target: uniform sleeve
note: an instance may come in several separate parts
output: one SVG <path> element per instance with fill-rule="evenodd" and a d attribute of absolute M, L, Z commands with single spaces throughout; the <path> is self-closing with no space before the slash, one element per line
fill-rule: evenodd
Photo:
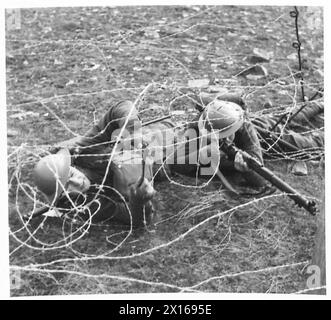
<path fill-rule="evenodd" d="M 301 110 L 302 106 L 299 106 L 294 110 L 292 112 L 293 115 L 296 114 L 295 118 L 293 118 L 292 124 L 296 123 L 299 125 L 306 125 L 304 126 L 310 125 L 308 126 L 313 127 L 318 123 L 315 123 L 316 119 L 320 115 L 324 114 L 324 107 L 323 103 L 318 102 L 314 101 L 310 101 L 312 102 L 307 102 L 305 107 Z M 324 121 L 319 125 L 324 125 Z"/>
<path fill-rule="evenodd" d="M 96 151 L 100 149 L 104 148 L 106 143 L 111 141 L 114 130 L 122 128 L 131 110 L 131 115 L 128 121 L 126 128 L 130 134 L 133 133 L 133 130 L 141 127 L 141 123 L 138 114 L 138 112 L 131 101 L 122 101 L 110 107 L 107 113 L 100 119 L 98 123 L 91 128 L 83 137 L 76 141 L 76 146 L 81 147 L 86 147 L 90 153 L 93 149 Z M 85 148 L 80 148 L 83 150 Z"/>
<path fill-rule="evenodd" d="M 74 144 L 70 148 L 70 152 L 74 157 L 74 164 L 83 168 L 89 168 L 99 172 L 103 175 L 103 170 L 108 166 L 109 155 L 112 150 L 112 145 L 109 143 L 116 138 L 126 121 L 128 115 L 131 113 L 130 118 L 129 118 L 125 129 L 128 131 L 122 131 L 123 137 L 129 137 L 127 136 L 142 127 L 137 111 L 132 102 L 128 101 L 121 101 L 121 102 L 111 105 L 107 112 L 84 136 L 74 139 Z"/>
<path fill-rule="evenodd" d="M 262 163 L 263 163 L 262 149 L 260 143 L 256 130 L 251 122 L 247 120 L 248 121 L 245 121 L 243 125 L 238 131 L 236 134 L 234 142 L 237 147 L 254 157 Z"/>
<path fill-rule="evenodd" d="M 263 160 L 262 149 L 258 137 L 257 132 L 253 125 L 250 121 L 245 121 L 243 125 L 236 134 L 234 142 L 237 147 L 246 152 L 250 155 L 255 158 L 263 164 Z M 247 184 L 253 187 L 262 187 L 266 185 L 266 180 L 253 171 L 252 170 L 242 173 L 245 180 L 246 180 Z"/>

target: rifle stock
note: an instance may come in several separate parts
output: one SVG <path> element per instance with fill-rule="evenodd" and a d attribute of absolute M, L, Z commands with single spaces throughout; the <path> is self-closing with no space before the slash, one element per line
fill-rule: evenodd
<path fill-rule="evenodd" d="M 222 151 L 226 153 L 231 159 L 234 159 L 235 155 L 238 151 L 242 151 L 243 158 L 246 162 L 249 168 L 254 171 L 275 186 L 280 190 L 284 192 L 300 207 L 302 207 L 307 210 L 310 214 L 315 215 L 317 210 L 315 201 L 308 200 L 297 191 L 288 184 L 278 177 L 270 170 L 268 169 L 256 159 L 250 155 L 246 152 L 239 149 L 232 144 L 223 143 L 220 147 Z"/>

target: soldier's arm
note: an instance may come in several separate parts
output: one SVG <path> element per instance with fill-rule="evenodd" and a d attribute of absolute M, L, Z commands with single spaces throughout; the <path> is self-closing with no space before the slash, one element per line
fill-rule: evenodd
<path fill-rule="evenodd" d="M 110 142 L 113 138 L 112 135 L 114 131 L 123 127 L 131 110 L 131 115 L 128 121 L 125 129 L 131 134 L 134 129 L 141 127 L 141 123 L 139 118 L 137 109 L 133 106 L 132 102 L 128 101 L 122 101 L 110 107 L 106 114 L 100 119 L 98 123 L 91 128 L 85 135 L 76 141 L 76 146 L 85 147 L 94 147 L 98 149 L 99 147 L 104 148 L 104 143 Z"/>
<path fill-rule="evenodd" d="M 263 165 L 263 160 L 262 149 L 258 137 L 257 132 L 253 125 L 250 121 L 245 121 L 242 127 L 236 134 L 234 142 L 237 147 L 242 150 L 247 152 L 250 155 L 256 159 Z M 253 171 L 251 170 L 242 173 L 247 183 L 252 186 L 257 187 L 261 187 L 266 185 L 266 181 Z"/>
<path fill-rule="evenodd" d="M 240 128 L 236 134 L 234 142 L 237 147 L 254 157 L 262 163 L 263 163 L 263 159 L 262 150 L 259 139 L 257 133 L 257 132 L 254 126 L 249 120 L 245 121 L 242 127 Z"/>
<path fill-rule="evenodd" d="M 112 140 L 112 134 L 116 129 L 120 129 L 124 124 L 132 108 L 131 116 L 128 121 L 126 128 L 130 134 L 133 132 L 133 128 L 139 128 L 141 124 L 137 111 L 130 101 L 123 101 L 111 106 L 105 115 L 90 129 L 87 132 L 84 136 L 75 137 L 60 143 L 50 149 L 50 153 L 56 153 L 61 148 L 68 148 L 72 155 L 76 155 L 84 153 L 96 153 L 103 150 L 108 142 Z"/>

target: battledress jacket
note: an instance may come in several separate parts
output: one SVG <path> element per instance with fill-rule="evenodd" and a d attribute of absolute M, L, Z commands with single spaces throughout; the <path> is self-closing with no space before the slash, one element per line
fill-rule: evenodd
<path fill-rule="evenodd" d="M 138 204 L 131 204 L 129 190 L 124 183 L 119 191 L 123 175 L 130 175 L 135 184 L 140 177 L 137 173 L 142 171 L 142 164 L 138 164 L 118 165 L 114 156 L 113 161 L 109 161 L 114 146 L 108 143 L 117 137 L 113 135 L 116 131 L 119 132 L 126 122 L 126 134 L 130 134 L 131 137 L 138 136 L 137 132 L 142 129 L 141 122 L 136 109 L 131 101 L 120 101 L 111 104 L 106 114 L 83 136 L 73 140 L 70 144 L 70 151 L 73 156 L 72 165 L 85 174 L 91 182 L 91 186 L 87 193 L 85 202 L 88 203 L 93 200 L 89 207 L 91 213 L 97 211 L 93 220 L 111 220 L 126 224 L 141 225 L 146 218 L 145 213 L 147 211 Z M 150 148 L 154 144 L 157 150 L 163 144 L 170 146 L 173 141 L 173 125 L 170 121 L 164 120 L 164 121 L 144 127 L 144 138 L 152 140 Z M 166 152 L 162 152 L 158 163 L 146 162 L 144 177 L 151 181 L 158 180 L 162 173 L 160 169 Z M 116 175 L 120 167 L 128 169 L 122 171 L 120 175 Z M 149 201 L 146 205 L 151 209 L 153 204 Z M 163 134 L 167 135 L 168 139 L 164 139 Z M 94 199 L 97 192 L 98 198 Z M 170 135 L 165 133 L 171 131 Z M 127 118 L 130 113 L 129 120 Z M 128 208 L 131 212 L 131 217 L 130 214 Z"/>
<path fill-rule="evenodd" d="M 97 212 L 94 216 L 94 221 L 105 220 L 112 220 L 120 223 L 138 225 L 142 223 L 142 208 L 132 207 L 129 202 L 129 193 L 127 192 L 121 196 L 112 187 L 117 184 L 114 180 L 114 171 L 116 164 L 109 161 L 113 146 L 108 143 L 114 139 L 113 133 L 117 129 L 122 128 L 125 123 L 130 110 L 132 109 L 131 116 L 128 120 L 126 128 L 131 135 L 133 128 L 138 129 L 142 126 L 136 109 L 130 101 L 122 101 L 111 104 L 106 114 L 83 136 L 75 139 L 70 151 L 73 156 L 72 165 L 85 174 L 91 182 L 91 186 L 87 193 L 85 202 L 89 204 L 89 212 L 84 212 L 87 214 Z M 150 170 L 146 170 L 146 175 L 151 176 Z M 128 209 L 131 209 L 131 218 Z M 97 198 L 94 196 L 98 194 Z"/>
<path fill-rule="evenodd" d="M 324 149 L 324 104 L 318 101 L 307 102 L 305 107 L 301 111 L 301 105 L 291 110 L 291 114 L 295 114 L 300 108 L 300 111 L 291 123 L 287 123 L 288 116 L 283 121 L 277 124 L 279 117 L 271 114 L 267 114 L 257 117 L 246 117 L 244 124 L 235 134 L 234 144 L 254 157 L 263 164 L 263 156 L 274 150 L 269 147 L 271 143 L 277 147 L 279 137 L 299 150 Z M 251 171 L 240 174 L 248 185 L 255 187 L 261 187 L 265 185 L 265 180 L 255 173 Z M 236 94 L 225 94 L 215 99 L 234 102 L 239 105 L 245 110 L 246 109 L 245 102 Z M 229 161 L 224 157 L 220 159 L 220 169 L 224 174 L 229 173 L 231 175 L 235 172 L 233 162 Z M 202 105 L 206 106 L 216 98 L 207 94 L 208 95 L 193 96 L 193 100 L 198 101 L 202 104 L 196 107 L 202 111 Z M 182 173 L 195 174 L 197 168 L 193 166 L 176 165 L 173 169 Z M 270 141 L 265 145 L 265 138 L 259 129 L 267 131 L 271 131 L 276 134 L 274 141 Z M 198 132 L 198 128 L 197 121 L 193 121 L 189 126 Z M 283 144 L 278 150 L 283 152 L 292 151 L 285 148 Z M 262 145 L 268 147 L 263 150 Z"/>
<path fill-rule="evenodd" d="M 301 105 L 298 105 L 290 108 L 287 112 L 288 116 L 284 117 L 282 121 L 278 123 L 281 115 L 265 114 L 255 116 L 250 115 L 249 120 L 257 130 L 260 129 L 271 131 L 276 134 L 276 138 L 274 142 L 277 144 L 277 137 L 280 137 L 300 150 L 314 148 L 324 148 L 324 106 L 323 101 L 318 100 L 306 101 L 303 109 Z M 201 111 L 203 111 L 202 107 L 207 105 L 215 99 L 229 101 L 233 102 L 239 105 L 245 110 L 246 108 L 244 100 L 237 94 L 233 93 L 226 93 L 218 96 L 207 94 L 195 95 L 191 96 L 192 100 L 201 104 L 195 107 Z M 249 125 L 246 132 L 251 135 L 253 141 L 257 141 L 253 131 L 257 131 Z M 259 133 L 259 138 L 263 143 L 264 136 Z M 288 122 L 291 115 L 295 115 L 292 121 Z M 258 157 L 258 152 L 254 154 Z M 285 149 L 284 151 L 289 151 Z"/>
<path fill-rule="evenodd" d="M 295 117 L 290 123 L 287 122 L 289 117 L 285 117 L 279 124 L 278 121 L 281 116 L 267 115 L 252 118 L 252 122 L 256 127 L 265 130 L 274 132 L 276 138 L 280 137 L 285 141 L 291 144 L 299 150 L 306 150 L 320 148 L 324 148 L 324 107 L 322 103 L 317 102 L 313 102 L 307 102 L 307 104 Z M 298 106 L 291 112 L 296 115 L 296 111 L 302 107 Z M 292 151 L 282 147 L 283 151 Z M 277 139 L 272 142 L 277 144 Z"/>
<path fill-rule="evenodd" d="M 87 202 L 94 198 L 95 192 L 99 194 L 97 201 L 91 205 L 91 212 L 100 208 L 96 217 L 101 220 L 108 219 L 113 219 L 127 224 L 132 221 L 128 212 L 128 197 L 125 203 L 112 188 L 114 185 L 114 164 L 109 162 L 109 156 L 113 148 L 107 143 L 115 138 L 112 135 L 114 130 L 122 128 L 130 111 L 131 115 L 127 122 L 126 128 L 131 134 L 134 126 L 136 130 L 141 124 L 137 110 L 132 107 L 132 102 L 128 101 L 122 101 L 111 105 L 108 111 L 99 122 L 95 125 L 82 137 L 75 141 L 74 146 L 70 149 L 73 156 L 73 165 L 86 174 L 93 185 L 88 192 Z M 255 126 L 247 118 L 243 125 L 235 134 L 234 142 L 237 147 L 245 151 L 263 163 L 262 150 Z M 252 171 L 240 173 L 248 185 L 259 187 L 265 185 L 265 180 Z M 197 164 L 178 164 L 174 163 L 169 166 L 172 171 L 191 175 L 196 173 Z M 295 139 L 298 143 L 311 144 L 313 139 L 318 145 L 323 144 L 319 137 L 306 138 L 291 132 L 288 139 Z M 220 170 L 226 174 L 231 174 L 235 171 L 233 161 L 229 161 L 225 154 L 220 163 Z M 267 129 L 276 120 L 269 117 L 263 117 L 259 124 Z M 165 123 L 157 123 L 149 127 L 152 131 L 163 126 L 170 127 L 175 127 L 171 122 Z M 158 172 L 160 166 L 153 166 L 146 171 L 150 178 Z M 134 224 L 138 224 L 142 218 L 138 209 L 137 213 L 132 216 Z M 308 107 L 304 115 L 309 118 L 311 112 L 315 115 L 316 107 L 312 112 Z M 198 131 L 197 122 L 194 122 L 190 127 Z M 102 183 L 103 188 L 101 192 L 99 187 Z"/>
<path fill-rule="evenodd" d="M 233 142 L 237 147 L 251 155 L 263 164 L 263 160 L 262 151 L 255 127 L 253 125 L 247 118 L 235 134 Z M 235 169 L 233 160 L 229 160 L 226 154 L 220 152 L 219 167 L 221 172 L 231 180 L 235 174 L 240 177 L 245 185 L 253 187 L 262 187 L 266 185 L 265 180 L 253 171 L 239 172 Z M 209 165 L 198 164 L 198 158 L 196 164 L 190 163 L 188 161 L 184 164 L 174 164 L 170 166 L 171 170 L 183 174 L 194 176 L 196 176 L 197 170 Z M 197 137 L 199 137 L 199 129 L 196 121 L 192 121 L 187 127 L 187 129 L 195 129 Z M 190 147 L 188 142 L 185 146 L 185 152 L 188 159 Z M 199 148 L 199 139 L 197 139 L 197 148 Z"/>

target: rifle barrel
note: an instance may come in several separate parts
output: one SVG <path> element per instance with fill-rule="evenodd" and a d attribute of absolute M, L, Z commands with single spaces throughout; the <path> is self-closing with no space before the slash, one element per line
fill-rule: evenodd
<path fill-rule="evenodd" d="M 158 122 L 171 118 L 171 115 L 170 114 L 156 119 L 155 119 L 142 123 L 142 125 L 143 127 Z"/>
<path fill-rule="evenodd" d="M 302 207 L 307 210 L 310 214 L 315 215 L 317 210 L 315 201 L 308 200 L 304 197 L 296 190 L 288 184 L 278 177 L 270 170 L 265 167 L 257 160 L 246 152 L 241 150 L 244 159 L 248 165 L 248 167 L 257 173 L 265 179 L 275 186 L 280 190 L 286 193 L 290 198 L 294 200 L 296 204 L 300 207 Z M 223 144 L 221 147 L 223 151 L 227 153 L 230 157 L 234 157 L 234 155 L 241 149 L 239 149 L 233 145 L 229 145 Z"/>

